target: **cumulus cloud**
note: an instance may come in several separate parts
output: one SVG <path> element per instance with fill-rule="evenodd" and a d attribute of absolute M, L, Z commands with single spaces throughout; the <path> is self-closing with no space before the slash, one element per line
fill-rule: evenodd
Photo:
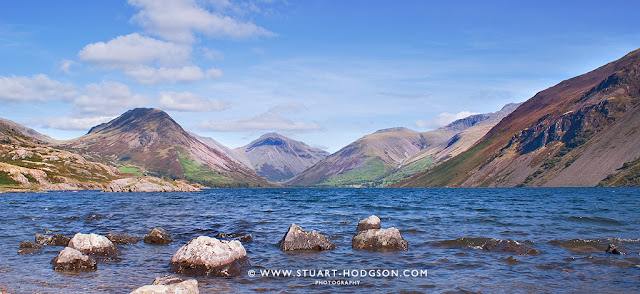
<path fill-rule="evenodd" d="M 176 93 L 178 92 L 160 92 L 159 106 L 164 109 L 170 110 L 194 112 L 198 112 L 221 111 L 229 108 L 230 107 L 228 103 L 223 102 L 213 99 L 208 99 L 192 93 L 188 92 Z"/>
<path fill-rule="evenodd" d="M 227 16 L 212 12 L 199 5 L 195 0 L 128 0 L 129 4 L 139 9 L 139 12 L 133 16 L 132 20 L 138 23 L 148 32 L 152 34 L 168 40 L 186 43 L 193 43 L 195 40 L 195 34 L 198 33 L 213 37 L 227 37 L 235 39 L 241 39 L 259 36 L 271 36 L 275 34 L 250 22 L 243 22 Z"/>
<path fill-rule="evenodd" d="M 52 80 L 47 76 L 43 74 L 39 74 L 31 77 L 10 75 L 12 76 L 0 76 L 0 101 L 9 102 L 30 102 L 37 101 L 41 102 L 52 101 L 67 101 L 72 99 L 77 94 L 74 85 L 62 83 L 58 81 Z"/>
<path fill-rule="evenodd" d="M 191 51 L 190 46 L 159 40 L 134 33 L 129 35 L 119 36 L 107 42 L 98 42 L 87 45 L 78 53 L 78 57 L 83 61 L 90 63 L 99 64 L 111 68 L 124 68 L 132 65 L 145 64 L 156 62 L 161 65 L 175 65 L 182 64 L 189 58 Z"/>
<path fill-rule="evenodd" d="M 172 83 L 179 82 L 193 82 L 198 81 L 204 78 L 210 79 L 217 78 L 222 76 L 222 72 L 217 69 L 211 69 L 203 72 L 201 68 L 193 65 L 173 68 L 168 68 L 162 67 L 158 68 L 150 66 L 140 65 L 141 66 L 131 67 L 124 70 L 124 74 L 129 77 L 134 79 L 137 83 L 147 85 L 159 84 L 168 82 Z"/>
<path fill-rule="evenodd" d="M 233 132 L 264 131 L 283 131 L 294 132 L 318 130 L 322 128 L 320 125 L 312 123 L 295 122 L 283 117 L 276 113 L 272 112 L 268 112 L 254 117 L 242 118 L 235 120 L 210 120 L 201 122 L 199 128 L 204 131 Z"/>
<path fill-rule="evenodd" d="M 455 114 L 445 112 L 440 114 L 435 117 L 428 120 L 419 120 L 414 123 L 416 127 L 421 128 L 426 128 L 435 129 L 446 125 L 456 120 L 464 118 L 472 115 L 479 114 L 467 111 L 463 111 Z"/>
<path fill-rule="evenodd" d="M 149 104 L 150 100 L 147 96 L 135 94 L 133 94 L 128 86 L 117 82 L 102 82 L 98 84 L 90 84 L 85 87 L 85 93 L 77 98 L 74 102 L 74 111 L 76 115 L 83 117 L 90 117 L 116 115 L 120 114 L 126 110 L 136 107 L 142 107 Z"/>
<path fill-rule="evenodd" d="M 43 128 L 51 129 L 68 130 L 88 130 L 92 127 L 112 120 L 115 116 L 98 116 L 100 117 L 78 118 L 63 117 L 55 118 L 49 117 L 30 121 L 31 124 L 37 125 Z"/>
<path fill-rule="evenodd" d="M 73 74 L 72 73 L 71 70 L 71 66 L 72 66 L 78 63 L 76 62 L 71 60 L 63 59 L 59 64 L 59 71 L 63 72 L 69 75 Z"/>

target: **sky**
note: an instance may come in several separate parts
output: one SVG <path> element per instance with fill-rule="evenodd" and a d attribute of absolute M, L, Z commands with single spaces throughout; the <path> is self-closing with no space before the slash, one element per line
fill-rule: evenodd
<path fill-rule="evenodd" d="M 84 135 L 93 126 L 110 120 L 130 109 L 138 107 L 152 107 L 162 109 L 187 130 L 214 139 L 231 148 L 242 147 L 267 132 L 277 132 L 316 147 L 334 152 L 363 136 L 384 128 L 405 127 L 418 131 L 429 131 L 470 114 L 494 112 L 506 104 L 525 101 L 537 93 L 564 80 L 587 72 L 615 60 L 640 47 L 640 32 L 637 21 L 640 1 L 417 1 L 244 0 L 178 0 L 20 1 L 0 0 L 0 117 L 17 122 L 57 139 L 70 139 Z"/>

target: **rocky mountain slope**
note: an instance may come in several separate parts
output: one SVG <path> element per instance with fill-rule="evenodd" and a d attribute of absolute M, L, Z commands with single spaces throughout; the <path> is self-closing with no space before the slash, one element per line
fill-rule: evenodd
<path fill-rule="evenodd" d="M 617 60 L 585 74 L 562 82 L 557 85 L 538 93 L 505 118 L 475 145 L 468 150 L 432 169 L 401 182 L 396 186 L 409 187 L 440 186 L 461 186 L 465 187 L 486 186 L 577 186 L 618 185 L 637 182 L 639 174 L 638 161 L 640 154 L 640 48 Z"/>
<path fill-rule="evenodd" d="M 89 161 L 77 154 L 55 148 L 50 145 L 54 140 L 33 130 L 8 120 L 0 119 L 0 191 L 54 190 L 70 190 L 101 189 L 112 180 L 125 176 L 115 168 L 100 163 Z"/>
<path fill-rule="evenodd" d="M 270 187 L 274 185 L 230 158 L 218 149 L 207 146 L 188 133 L 167 114 L 161 110 L 149 108 L 138 108 L 129 111 L 109 122 L 94 127 L 84 136 L 61 143 L 60 146 L 76 151 L 95 160 L 118 166 L 124 172 L 128 172 L 140 175 L 144 174 L 173 179 L 184 179 L 210 187 Z"/>
<path fill-rule="evenodd" d="M 304 171 L 329 155 L 329 153 L 320 149 L 313 148 L 302 142 L 294 140 L 276 133 L 268 133 L 245 146 L 235 149 L 238 154 L 246 158 L 249 162 L 252 168 L 260 175 L 274 182 L 281 182 L 290 179 Z"/>

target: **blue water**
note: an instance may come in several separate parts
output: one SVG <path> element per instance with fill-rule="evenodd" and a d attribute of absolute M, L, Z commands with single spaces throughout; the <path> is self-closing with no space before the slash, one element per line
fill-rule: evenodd
<path fill-rule="evenodd" d="M 528 293 L 535 292 L 640 293 L 640 188 L 518 188 L 509 189 L 217 189 L 194 193 L 145 193 L 57 192 L 34 194 L 0 194 L 0 288 L 14 293 L 126 293 L 152 282 L 155 277 L 170 274 L 168 263 L 177 249 L 193 238 L 202 235 L 214 236 L 220 232 L 254 235 L 254 242 L 244 244 L 252 265 L 243 276 L 230 278 L 197 277 L 201 292 L 273 292 L 288 293 L 311 292 L 437 292 Z M 119 245 L 121 261 L 99 262 L 97 271 L 77 274 L 64 274 L 54 271 L 49 263 L 63 247 L 48 246 L 41 255 L 17 255 L 17 248 L 23 240 L 33 240 L 35 234 L 49 231 L 70 236 L 78 232 L 105 234 L 112 232 L 143 236 L 153 227 L 164 227 L 175 241 L 167 245 L 151 245 L 141 242 L 131 245 Z M 382 218 L 382 228 L 397 227 L 409 244 L 409 251 L 381 253 L 352 250 L 350 245 L 357 222 L 372 214 Z M 324 233 L 338 247 L 334 250 L 315 253 L 283 253 L 275 246 L 292 223 Z M 537 256 L 512 256 L 507 253 L 486 252 L 478 249 L 486 237 L 519 240 L 542 253 Z M 308 270 L 336 270 L 336 277 L 260 277 L 260 270 Z M 398 270 L 399 277 L 343 277 L 344 270 Z M 604 252 L 609 243 L 618 244 L 627 255 L 610 255 Z M 419 277 L 401 276 L 405 270 L 427 270 L 429 275 Z M 332 281 L 359 282 L 359 285 L 331 285 Z M 255 270 L 257 276 L 249 277 L 248 270 Z"/>

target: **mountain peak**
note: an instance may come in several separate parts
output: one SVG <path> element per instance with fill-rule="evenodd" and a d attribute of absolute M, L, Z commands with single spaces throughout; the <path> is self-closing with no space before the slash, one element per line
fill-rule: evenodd
<path fill-rule="evenodd" d="M 88 134 L 96 133 L 110 130 L 119 129 L 123 131 L 130 131 L 144 129 L 150 124 L 182 129 L 167 113 L 161 110 L 153 108 L 136 108 L 126 112 L 118 117 L 108 122 L 93 127 L 89 130 Z"/>

